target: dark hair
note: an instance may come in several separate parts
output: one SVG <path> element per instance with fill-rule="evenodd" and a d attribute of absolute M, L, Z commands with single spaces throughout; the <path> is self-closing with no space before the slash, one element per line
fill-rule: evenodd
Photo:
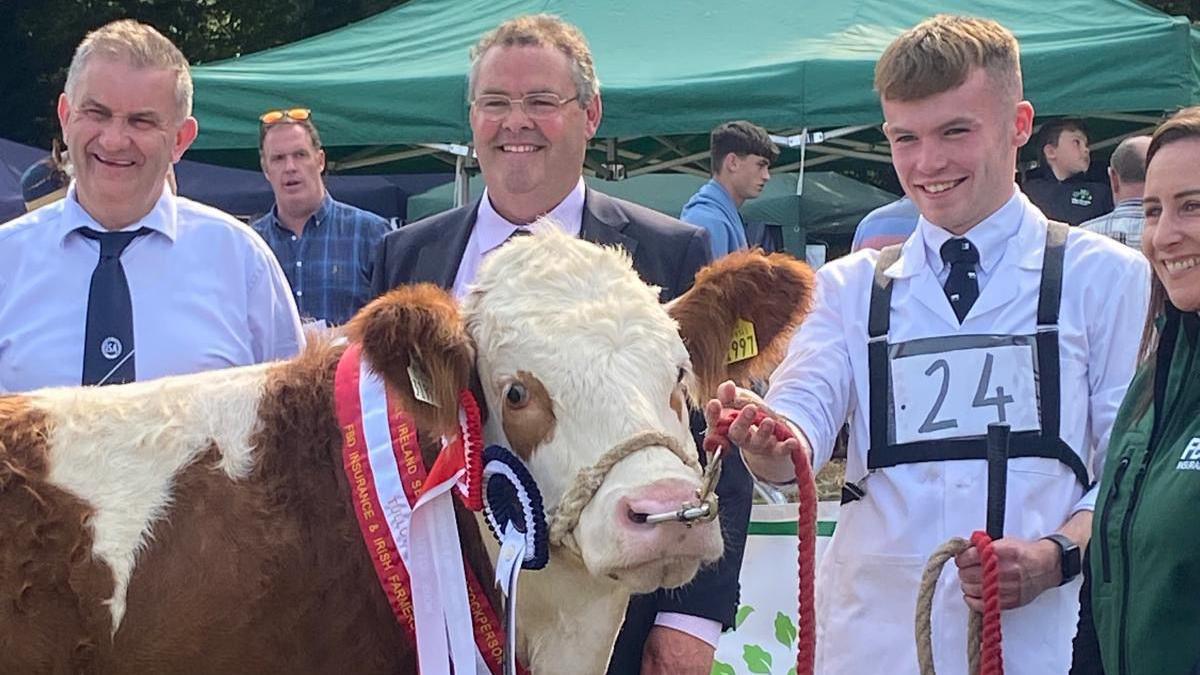
<path fill-rule="evenodd" d="M 1153 158 L 1163 146 L 1181 140 L 1200 137 L 1200 105 L 1182 109 L 1158 126 L 1152 135 L 1146 156 L 1146 165 L 1148 166 Z"/>
<path fill-rule="evenodd" d="M 1200 137 L 1200 105 L 1181 110 L 1158 126 L 1154 132 L 1147 150 L 1145 166 L 1148 168 L 1155 155 L 1165 146 L 1178 141 Z M 1165 288 L 1156 273 L 1152 271 L 1150 300 L 1139 350 L 1139 362 L 1153 362 L 1158 335 L 1155 326 L 1156 319 L 1166 312 L 1168 298 Z"/>
<path fill-rule="evenodd" d="M 1037 152 L 1040 164 L 1045 167 L 1049 166 L 1044 150 L 1045 145 L 1052 145 L 1056 147 L 1063 131 L 1079 131 L 1090 138 L 1087 128 L 1083 121 L 1078 118 L 1063 117 L 1049 120 L 1041 128 L 1038 134 Z"/>
<path fill-rule="evenodd" d="M 748 155 L 759 155 L 773 162 L 778 156 L 780 152 L 764 128 L 747 121 L 739 120 L 723 123 L 712 130 L 710 138 L 712 169 L 714 175 L 720 172 L 725 157 L 731 153 L 740 157 Z"/>

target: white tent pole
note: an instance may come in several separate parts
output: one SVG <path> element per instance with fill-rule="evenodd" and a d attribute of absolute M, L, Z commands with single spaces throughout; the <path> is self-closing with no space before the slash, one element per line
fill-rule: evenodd
<path fill-rule="evenodd" d="M 457 208 L 466 204 L 470 200 L 469 189 L 469 178 L 466 172 L 466 155 L 456 155 L 455 162 L 455 174 L 454 207 Z"/>
<path fill-rule="evenodd" d="M 807 143 L 808 133 L 806 127 L 801 134 L 801 140 L 799 152 L 799 161 L 800 165 L 797 179 L 796 194 L 798 197 L 802 196 L 805 168 L 805 163 Z"/>

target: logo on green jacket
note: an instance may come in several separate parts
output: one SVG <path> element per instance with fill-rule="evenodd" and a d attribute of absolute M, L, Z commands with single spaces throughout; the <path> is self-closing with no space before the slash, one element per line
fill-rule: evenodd
<path fill-rule="evenodd" d="M 1187 470 L 1200 471 L 1200 437 L 1193 437 L 1182 452 L 1181 456 L 1176 468 L 1178 470 Z"/>

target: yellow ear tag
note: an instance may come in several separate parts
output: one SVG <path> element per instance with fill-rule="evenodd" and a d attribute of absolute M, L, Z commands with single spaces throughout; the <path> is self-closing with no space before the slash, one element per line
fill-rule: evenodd
<path fill-rule="evenodd" d="M 730 364 L 746 360 L 755 357 L 758 353 L 758 348 L 754 325 L 743 319 L 738 319 L 734 327 L 726 362 Z"/>

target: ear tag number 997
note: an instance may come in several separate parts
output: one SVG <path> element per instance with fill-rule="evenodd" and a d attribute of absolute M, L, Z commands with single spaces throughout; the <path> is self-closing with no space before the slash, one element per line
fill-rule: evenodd
<path fill-rule="evenodd" d="M 726 362 L 730 364 L 750 359 L 758 354 L 758 348 L 754 324 L 739 318 L 734 327 Z"/>

